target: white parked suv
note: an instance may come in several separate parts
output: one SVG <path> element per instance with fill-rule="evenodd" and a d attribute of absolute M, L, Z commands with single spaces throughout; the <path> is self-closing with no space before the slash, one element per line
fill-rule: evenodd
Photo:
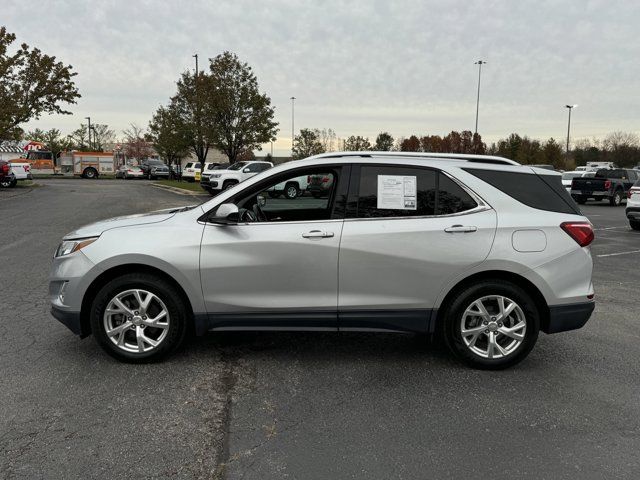
<path fill-rule="evenodd" d="M 638 180 L 629 190 L 627 194 L 627 200 L 625 212 L 630 224 L 631 228 L 635 230 L 640 230 L 640 180 Z"/>
<path fill-rule="evenodd" d="M 206 190 L 213 195 L 232 187 L 264 171 L 273 167 L 273 163 L 264 161 L 242 161 L 231 164 L 226 170 L 216 170 L 209 172 L 201 178 L 200 184 L 202 188 Z"/>
<path fill-rule="evenodd" d="M 228 189 L 204 204 L 102 221 L 80 228 L 64 237 L 53 258 L 49 289 L 53 315 L 82 338 L 92 333 L 106 352 L 123 361 L 142 362 L 163 358 L 181 345 L 189 330 L 197 334 L 228 330 L 314 330 L 422 333 L 442 337 L 456 356 L 474 367 L 496 369 L 516 364 L 528 355 L 541 332 L 554 333 L 583 327 L 594 309 L 590 244 L 594 239 L 592 226 L 562 186 L 560 173 L 524 166 L 500 157 L 390 152 L 350 152 L 325 154 L 276 166 Z M 290 199 L 268 197 L 272 187 L 305 176 L 323 180 L 322 196 L 303 195 Z"/>
<path fill-rule="evenodd" d="M 268 193 L 271 198 L 276 198 L 282 196 L 288 199 L 294 199 L 306 192 L 309 184 L 310 176 L 302 176 L 291 179 L 289 179 L 285 182 L 282 182 L 269 189 Z"/>
<path fill-rule="evenodd" d="M 194 182 L 196 177 L 197 173 L 199 173 L 201 169 L 201 163 L 197 162 L 187 162 L 182 172 L 182 178 L 189 182 Z"/>

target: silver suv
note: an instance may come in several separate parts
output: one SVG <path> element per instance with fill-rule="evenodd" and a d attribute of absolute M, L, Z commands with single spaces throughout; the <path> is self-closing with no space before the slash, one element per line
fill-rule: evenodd
<path fill-rule="evenodd" d="M 503 368 L 521 361 L 535 345 L 539 331 L 554 333 L 583 327 L 594 309 L 591 258 L 592 227 L 563 187 L 559 173 L 520 165 L 500 157 L 373 152 L 325 154 L 281 165 L 257 175 L 201 205 L 107 220 L 80 228 L 65 237 L 54 257 L 49 289 L 53 315 L 83 338 L 92 332 L 101 346 L 117 359 L 134 362 L 158 360 L 178 348 L 189 331 L 270 330 L 384 331 L 433 334 L 441 336 L 458 358 L 477 368 Z M 273 187 L 302 176 L 323 179 L 327 195 L 315 195 L 308 189 L 291 199 L 268 196 Z"/>

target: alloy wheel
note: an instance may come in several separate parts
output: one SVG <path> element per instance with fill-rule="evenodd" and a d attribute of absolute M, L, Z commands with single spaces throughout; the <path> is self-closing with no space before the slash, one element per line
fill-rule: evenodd
<path fill-rule="evenodd" d="M 121 350 L 132 353 L 143 353 L 151 351 L 158 347 L 167 336 L 170 324 L 170 318 L 167 307 L 158 296 L 148 291 L 140 289 L 130 289 L 119 293 L 108 302 L 103 318 L 103 324 L 107 338 Z"/>
<path fill-rule="evenodd" d="M 509 298 L 498 295 L 492 295 L 479 298 L 471 303 L 464 311 L 460 324 L 460 331 L 462 339 L 467 348 L 475 354 L 483 358 L 494 359 L 510 356 L 518 349 L 525 339 L 527 325 L 526 318 L 522 309 L 516 302 Z"/>

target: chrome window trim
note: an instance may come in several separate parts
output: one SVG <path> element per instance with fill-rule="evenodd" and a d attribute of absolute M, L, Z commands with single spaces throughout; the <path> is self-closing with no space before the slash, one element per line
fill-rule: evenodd
<path fill-rule="evenodd" d="M 444 218 L 455 217 L 487 211 L 492 209 L 489 205 L 483 204 L 476 207 L 472 209 L 461 212 L 451 214 L 437 215 L 406 216 L 398 217 L 380 217 L 358 218 L 348 218 L 344 220 L 345 222 L 360 221 L 401 220 L 424 219 Z"/>

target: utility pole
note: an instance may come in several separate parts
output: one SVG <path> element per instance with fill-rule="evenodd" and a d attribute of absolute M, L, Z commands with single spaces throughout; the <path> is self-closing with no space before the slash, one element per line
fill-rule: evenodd
<path fill-rule="evenodd" d="M 481 75 L 481 71 L 482 65 L 487 63 L 488 62 L 481 60 L 476 61 L 474 64 L 478 65 L 479 71 L 478 69 L 478 74 L 477 97 L 476 114 L 475 125 L 475 134 L 479 133 L 478 132 L 478 125 L 479 105 L 480 89 Z"/>
<path fill-rule="evenodd" d="M 291 99 L 292 111 L 292 146 L 291 148 L 292 152 L 292 156 L 293 158 L 294 140 L 295 136 L 294 121 L 294 103 L 296 98 L 293 96 L 289 99 Z"/>
<path fill-rule="evenodd" d="M 566 154 L 568 155 L 569 151 L 570 137 L 571 115 L 572 109 L 578 106 L 579 105 L 565 105 L 565 108 L 569 109 L 568 120 L 567 138 L 566 143 Z"/>
<path fill-rule="evenodd" d="M 91 150 L 91 121 L 90 117 L 85 117 L 88 121 L 88 145 L 90 152 Z"/>
<path fill-rule="evenodd" d="M 197 53 L 193 55 L 195 59 L 194 94 L 196 111 L 195 111 L 197 146 L 197 159 L 201 164 L 201 173 L 204 168 L 204 163 L 205 159 L 200 160 L 202 159 L 199 157 L 203 156 L 204 150 L 202 146 L 202 140 L 200 120 L 200 107 L 198 91 L 199 78 L 198 57 Z"/>

